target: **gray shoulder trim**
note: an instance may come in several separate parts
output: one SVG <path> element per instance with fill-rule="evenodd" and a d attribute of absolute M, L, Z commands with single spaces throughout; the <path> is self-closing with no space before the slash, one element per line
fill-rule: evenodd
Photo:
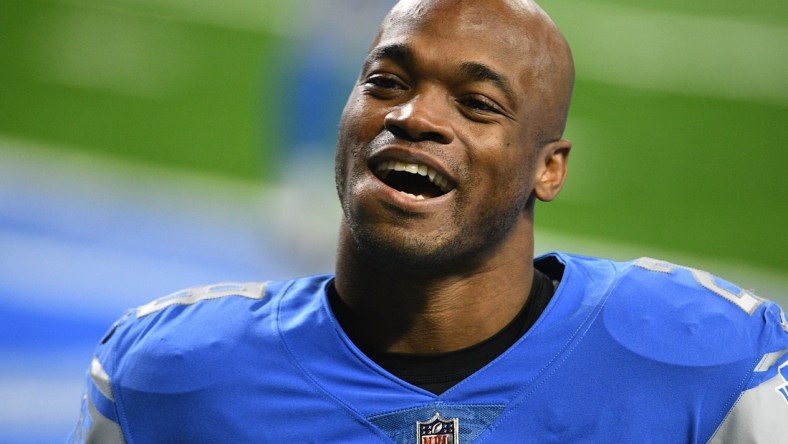
<path fill-rule="evenodd" d="M 779 361 L 782 356 L 788 354 L 788 349 L 783 350 L 771 353 L 768 353 L 763 356 L 754 370 L 756 372 L 763 372 L 769 369 Z"/>
<path fill-rule="evenodd" d="M 783 329 L 787 334 L 788 332 L 788 316 L 787 318 L 785 312 L 781 310 L 780 316 L 781 318 L 781 324 Z"/>
<path fill-rule="evenodd" d="M 125 439 L 119 425 L 113 421 L 105 417 L 98 411 L 88 396 L 88 411 L 91 418 L 91 426 L 86 435 L 83 439 L 85 444 L 125 444 Z"/>
<path fill-rule="evenodd" d="M 242 284 L 234 283 L 226 283 L 203 287 L 193 288 L 177 292 L 151 302 L 138 308 L 136 317 L 140 318 L 156 312 L 172 305 L 190 305 L 205 300 L 222 298 L 228 296 L 239 296 L 251 299 L 263 299 L 267 288 L 267 282 L 259 282 Z"/>
<path fill-rule="evenodd" d="M 709 440 L 709 444 L 734 443 L 773 443 L 782 442 L 788 434 L 788 393 L 783 393 L 788 382 L 780 370 L 776 375 L 753 388 L 743 392 L 726 417 Z M 765 363 L 770 361 L 773 365 L 786 351 L 767 354 L 756 367 L 756 371 L 763 371 L 768 368 Z"/>

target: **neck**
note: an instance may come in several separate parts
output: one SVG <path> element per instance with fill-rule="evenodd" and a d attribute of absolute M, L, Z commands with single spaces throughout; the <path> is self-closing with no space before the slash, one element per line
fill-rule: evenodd
<path fill-rule="evenodd" d="M 340 322 L 351 339 L 379 351 L 411 353 L 432 353 L 454 351 L 474 345 L 492 336 L 508 324 L 525 304 L 533 280 L 533 234 L 531 221 L 525 217 L 500 244 L 494 251 L 480 256 L 487 257 L 470 266 L 459 268 L 444 267 L 427 270 L 415 270 L 405 266 L 393 266 L 361 252 L 344 224 L 340 233 L 335 285 L 340 298 L 347 308 L 347 316 Z"/>

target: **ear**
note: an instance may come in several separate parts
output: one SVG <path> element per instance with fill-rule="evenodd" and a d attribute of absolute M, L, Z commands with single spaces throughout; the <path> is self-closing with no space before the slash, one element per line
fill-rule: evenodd
<path fill-rule="evenodd" d="M 548 202 L 552 200 L 558 195 L 562 188 L 567 174 L 567 167 L 568 159 L 571 148 L 571 142 L 565 138 L 549 143 L 543 147 L 538 154 L 536 168 L 535 172 L 534 193 L 537 198 L 542 201 Z"/>

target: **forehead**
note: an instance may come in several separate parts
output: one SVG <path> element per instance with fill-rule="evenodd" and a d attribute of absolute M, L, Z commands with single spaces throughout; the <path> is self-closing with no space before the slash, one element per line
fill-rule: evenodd
<path fill-rule="evenodd" d="M 392 54 L 379 49 L 390 47 L 403 47 L 408 49 L 407 57 L 403 61 L 430 62 L 452 65 L 473 63 L 488 67 L 507 76 L 515 83 L 526 83 L 531 72 L 538 68 L 540 58 L 538 38 L 540 24 L 534 12 L 527 10 L 522 3 L 502 0 L 439 0 L 425 1 L 407 0 L 397 4 L 384 21 L 370 52 L 370 58 Z"/>
<path fill-rule="evenodd" d="M 528 29 L 524 26 L 522 10 L 510 8 L 509 2 L 501 0 L 477 0 L 473 1 L 453 0 L 406 0 L 397 4 L 383 22 L 378 40 L 397 38 L 420 37 L 428 40 L 427 44 L 437 44 L 444 40 L 452 42 L 460 49 L 478 42 L 487 47 L 489 51 L 514 50 L 523 49 L 523 44 L 527 42 Z"/>
<path fill-rule="evenodd" d="M 531 0 L 400 0 L 391 10 L 391 16 L 409 17 L 416 19 L 435 13 L 444 17 L 448 17 L 454 13 L 460 16 L 485 20 L 496 17 L 501 18 L 512 18 L 532 16 L 545 16 L 541 8 Z"/>

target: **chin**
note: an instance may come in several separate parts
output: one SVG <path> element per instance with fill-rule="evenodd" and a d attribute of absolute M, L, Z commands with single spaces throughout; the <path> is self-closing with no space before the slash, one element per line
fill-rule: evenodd
<path fill-rule="evenodd" d="M 415 275 L 426 273 L 431 275 L 448 273 L 455 274 L 472 269 L 485 257 L 490 245 L 486 240 L 472 238 L 461 233 L 444 233 L 439 236 L 417 235 L 410 233 L 384 233 L 376 227 L 351 227 L 350 231 L 357 250 L 369 261 L 380 267 L 396 268 L 400 270 L 406 270 Z"/>
<path fill-rule="evenodd" d="M 417 236 L 412 234 L 398 235 L 390 233 L 384 233 L 375 227 L 351 227 L 351 233 L 358 250 L 371 260 L 385 266 L 395 266 L 399 268 L 414 268 L 422 270 L 433 269 L 451 261 L 454 252 L 460 248 L 457 241 L 434 236 Z"/>

